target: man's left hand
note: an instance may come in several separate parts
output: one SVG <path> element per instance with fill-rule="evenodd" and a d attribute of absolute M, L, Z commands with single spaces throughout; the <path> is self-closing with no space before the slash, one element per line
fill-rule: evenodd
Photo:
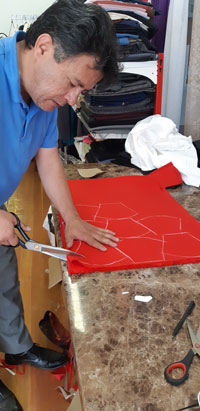
<path fill-rule="evenodd" d="M 66 223 L 65 232 L 65 236 L 67 249 L 72 247 L 74 239 L 78 240 L 83 241 L 96 248 L 102 251 L 106 251 L 107 249 L 103 244 L 113 247 L 117 246 L 119 240 L 116 236 L 114 232 L 101 228 L 92 225 L 83 220 L 78 216 L 69 221 Z"/>

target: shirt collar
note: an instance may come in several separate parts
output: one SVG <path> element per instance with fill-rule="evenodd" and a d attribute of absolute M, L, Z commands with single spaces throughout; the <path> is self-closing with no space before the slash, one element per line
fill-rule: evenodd
<path fill-rule="evenodd" d="M 6 62 L 5 68 L 6 66 L 7 79 L 10 86 L 10 94 L 13 101 L 18 103 L 22 103 L 24 107 L 27 107 L 27 105 L 24 101 L 21 95 L 20 90 L 20 82 L 18 65 L 17 56 L 17 50 L 16 43 L 24 39 L 25 35 L 26 34 L 22 31 L 17 31 L 13 37 L 8 39 L 9 40 L 5 42 L 6 58 L 5 56 Z"/>

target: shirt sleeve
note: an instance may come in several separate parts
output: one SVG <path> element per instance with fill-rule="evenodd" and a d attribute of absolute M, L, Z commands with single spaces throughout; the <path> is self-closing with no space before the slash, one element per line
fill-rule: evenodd
<path fill-rule="evenodd" d="M 159 184 L 161 188 L 165 188 L 182 184 L 183 181 L 180 172 L 176 169 L 172 163 L 173 162 L 171 162 L 167 164 L 154 171 L 150 174 L 147 177 L 155 181 Z"/>
<path fill-rule="evenodd" d="M 48 125 L 45 137 L 44 138 L 41 145 L 41 148 L 50 148 L 57 147 L 58 145 L 58 137 L 57 118 L 57 109 L 54 109 L 52 112 L 48 113 L 47 114 L 47 119 Z"/>

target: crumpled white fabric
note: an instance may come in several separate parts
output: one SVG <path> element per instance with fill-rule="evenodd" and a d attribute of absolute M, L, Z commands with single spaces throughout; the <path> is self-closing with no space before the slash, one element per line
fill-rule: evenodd
<path fill-rule="evenodd" d="M 185 184 L 200 187 L 200 168 L 197 167 L 198 161 L 197 153 L 192 141 L 191 136 L 187 137 L 179 133 L 174 123 L 171 119 L 157 115 L 147 117 L 143 120 L 139 121 L 129 133 L 125 143 L 125 149 L 131 156 L 131 163 L 137 166 L 143 170 L 151 170 L 162 166 L 170 162 L 178 169 Z"/>

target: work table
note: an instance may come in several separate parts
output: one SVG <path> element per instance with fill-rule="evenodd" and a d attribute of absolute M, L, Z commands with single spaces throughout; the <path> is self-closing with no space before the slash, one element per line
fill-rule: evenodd
<path fill-rule="evenodd" d="M 189 264 L 172 266 L 86 274 L 69 276 L 66 264 L 62 262 L 64 296 L 69 315 L 73 345 L 76 358 L 80 392 L 83 411 L 174 411 L 197 401 L 197 394 L 200 389 L 199 383 L 200 359 L 195 355 L 190 371 L 188 380 L 183 384 L 177 387 L 167 383 L 164 377 L 164 368 L 172 362 L 182 360 L 192 346 L 185 322 L 177 337 L 172 337 L 173 330 L 191 300 L 195 301 L 196 305 L 190 319 L 195 332 L 200 324 L 200 303 L 199 294 L 200 264 Z M 200 222 L 200 190 L 189 186 L 183 185 L 177 188 L 169 190 L 173 197 Z M 99 164 L 94 166 L 100 168 L 104 171 L 98 178 L 138 174 L 137 170 L 112 164 Z M 65 170 L 67 179 L 80 179 L 77 168 L 93 168 L 92 164 L 82 164 L 74 165 L 70 164 L 65 166 Z M 152 300 L 147 303 L 137 301 L 133 298 L 138 295 L 152 296 Z M 55 212 L 55 221 L 58 245 L 62 246 L 57 214 Z"/>

